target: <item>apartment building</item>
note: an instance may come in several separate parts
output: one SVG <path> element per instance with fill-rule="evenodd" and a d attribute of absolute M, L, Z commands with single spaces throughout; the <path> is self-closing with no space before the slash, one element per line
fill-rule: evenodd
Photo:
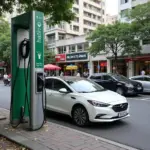
<path fill-rule="evenodd" d="M 106 26 L 108 24 L 113 24 L 117 21 L 118 17 L 119 16 L 115 15 L 106 14 L 106 24 L 105 22 Z"/>
<path fill-rule="evenodd" d="M 119 12 L 118 19 L 122 21 L 123 22 L 127 21 L 125 17 L 125 15 L 129 8 L 130 9 L 134 9 L 137 5 L 146 3 L 150 1 L 150 0 L 119 0 L 119 7 L 118 5 Z"/>
<path fill-rule="evenodd" d="M 104 24 L 105 22 L 105 0 L 75 0 L 72 10 L 76 15 L 75 19 L 69 24 L 65 22 L 61 22 L 59 25 L 51 26 L 47 25 L 46 20 L 45 18 L 45 37 L 47 41 L 49 49 L 54 51 L 57 53 L 58 53 L 55 48 L 56 48 L 56 41 L 59 40 L 71 38 L 77 36 L 82 35 L 94 30 L 99 24 Z"/>

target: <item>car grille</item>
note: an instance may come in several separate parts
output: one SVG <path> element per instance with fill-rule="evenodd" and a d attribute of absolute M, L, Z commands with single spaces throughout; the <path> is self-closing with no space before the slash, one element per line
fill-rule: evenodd
<path fill-rule="evenodd" d="M 128 103 L 121 103 L 123 104 L 118 104 L 113 106 L 112 108 L 115 112 L 119 112 L 127 110 L 128 106 Z"/>

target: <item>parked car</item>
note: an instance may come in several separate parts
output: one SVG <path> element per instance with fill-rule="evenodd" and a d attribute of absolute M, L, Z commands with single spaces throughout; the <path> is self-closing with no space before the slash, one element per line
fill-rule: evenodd
<path fill-rule="evenodd" d="M 134 81 L 131 80 L 127 78 L 122 75 L 116 74 L 101 73 L 98 73 L 94 74 L 88 77 L 92 80 L 105 88 L 113 91 L 116 92 L 121 95 L 136 95 L 143 92 L 143 88 L 141 83 Z"/>
<path fill-rule="evenodd" d="M 146 93 L 150 93 L 150 76 L 146 75 L 142 75 L 138 76 L 134 76 L 130 78 L 131 80 L 140 82 L 142 84 L 143 88 L 143 92 Z"/>
<path fill-rule="evenodd" d="M 47 109 L 56 112 L 68 115 L 72 118 L 76 125 L 81 126 L 87 125 L 89 121 L 94 122 L 111 122 L 115 121 L 129 117 L 129 106 L 127 101 L 126 98 L 114 92 L 104 89 L 103 87 L 88 79 L 83 78 L 79 77 L 69 77 L 66 76 L 62 77 L 47 77 L 46 80 L 45 85 L 46 89 L 47 105 Z"/>

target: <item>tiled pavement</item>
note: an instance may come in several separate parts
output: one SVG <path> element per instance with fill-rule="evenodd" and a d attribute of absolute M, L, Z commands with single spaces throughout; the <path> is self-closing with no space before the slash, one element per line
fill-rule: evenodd
<path fill-rule="evenodd" d="M 137 150 L 135 149 L 127 146 L 111 141 L 82 132 L 73 129 L 49 122 L 47 122 L 41 130 L 35 131 L 28 131 L 26 130 L 22 127 L 18 127 L 17 129 L 13 129 L 9 124 L 9 111 L 4 109 L 0 108 L 0 114 L 7 117 L 7 119 L 5 120 L 0 120 L 0 134 L 6 137 L 11 140 L 23 145 L 31 149 L 40 150 Z"/>

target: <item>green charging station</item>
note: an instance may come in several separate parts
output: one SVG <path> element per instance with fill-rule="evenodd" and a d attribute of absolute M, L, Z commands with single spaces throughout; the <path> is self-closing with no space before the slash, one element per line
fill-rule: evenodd
<path fill-rule="evenodd" d="M 17 127 L 21 123 L 27 123 L 28 128 L 32 130 L 40 129 L 44 123 L 44 99 L 45 95 L 44 88 L 44 35 L 44 13 L 36 11 L 32 11 L 12 18 L 11 23 L 11 31 L 12 47 L 11 51 L 12 51 L 11 69 L 12 73 L 11 96 L 10 120 L 10 122 L 13 127 Z"/>

